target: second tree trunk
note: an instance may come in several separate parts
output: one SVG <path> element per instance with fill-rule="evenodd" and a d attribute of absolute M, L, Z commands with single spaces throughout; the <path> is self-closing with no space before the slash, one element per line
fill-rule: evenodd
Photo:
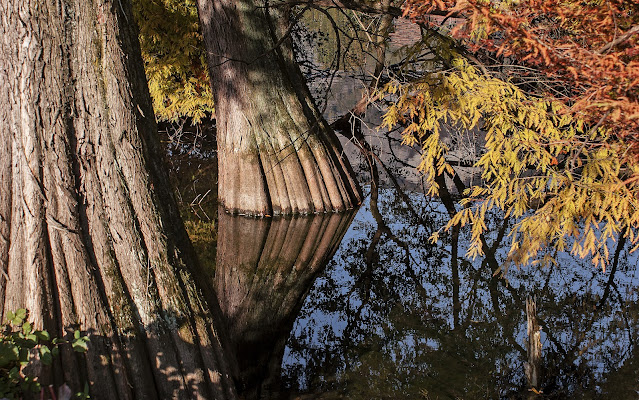
<path fill-rule="evenodd" d="M 199 0 L 199 10 L 215 95 L 219 166 L 219 200 L 228 211 L 241 214 L 262 215 L 308 213 L 346 210 L 355 207 L 361 201 L 361 194 L 350 165 L 344 156 L 339 142 L 313 103 L 303 78 L 291 55 L 290 38 L 281 39 L 286 11 L 270 9 L 263 0 L 221 1 Z"/>

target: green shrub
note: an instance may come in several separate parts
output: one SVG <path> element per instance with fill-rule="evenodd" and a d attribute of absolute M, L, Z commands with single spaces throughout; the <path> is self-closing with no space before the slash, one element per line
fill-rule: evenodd
<path fill-rule="evenodd" d="M 47 331 L 34 329 L 33 325 L 28 320 L 28 310 L 20 309 L 15 312 L 9 312 L 6 321 L 0 328 L 0 398 L 15 399 L 22 398 L 23 394 L 31 392 L 41 392 L 41 387 L 37 377 L 24 375 L 24 369 L 34 362 L 40 362 L 45 365 L 51 365 L 54 357 L 58 355 L 59 345 L 69 342 L 56 338 L 52 339 Z M 74 338 L 70 343 L 76 352 L 86 352 L 89 339 L 76 330 L 74 334 Z M 79 393 L 80 397 L 87 398 L 86 393 L 88 388 L 85 388 L 85 394 Z"/>

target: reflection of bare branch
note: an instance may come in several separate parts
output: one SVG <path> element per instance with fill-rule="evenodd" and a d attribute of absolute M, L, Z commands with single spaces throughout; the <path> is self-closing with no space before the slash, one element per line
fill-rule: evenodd
<path fill-rule="evenodd" d="M 378 226 L 377 231 L 383 233 L 404 251 L 404 256 L 403 261 L 406 267 L 406 271 L 408 275 L 414 283 L 416 291 L 425 299 L 427 298 L 427 294 L 421 282 L 417 276 L 411 263 L 410 247 L 407 243 L 396 236 L 384 221 L 378 207 L 379 176 L 376 176 L 377 181 L 374 181 L 371 188 L 371 196 L 370 205 L 371 213 L 376 221 Z M 406 204 L 410 207 L 410 203 Z"/>
<path fill-rule="evenodd" d="M 617 269 L 621 251 L 625 245 L 626 241 L 625 230 L 619 235 L 619 241 L 618 241 L 614 255 L 612 267 L 608 281 L 605 288 L 604 293 L 597 307 L 599 309 L 601 309 L 607 300 L 610 292 L 610 288 L 614 283 L 614 279 Z"/>

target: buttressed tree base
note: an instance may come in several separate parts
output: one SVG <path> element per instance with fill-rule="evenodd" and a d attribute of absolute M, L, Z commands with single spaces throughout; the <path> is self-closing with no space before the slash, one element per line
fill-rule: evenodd
<path fill-rule="evenodd" d="M 205 45 L 207 49 L 216 109 L 219 169 L 219 200 L 229 212 L 256 215 L 310 213 L 349 210 L 361 202 L 361 193 L 348 160 L 342 154 L 341 145 L 315 106 L 299 68 L 293 58 L 291 41 L 288 37 L 288 10 L 284 7 L 270 8 L 264 0 L 219 1 L 199 0 L 198 4 Z"/>
<path fill-rule="evenodd" d="M 42 384 L 65 382 L 77 390 L 90 381 L 92 397 L 104 399 L 153 398 L 235 398 L 231 364 L 227 360 L 218 327 L 219 308 L 212 290 L 201 290 L 195 284 L 198 274 L 197 263 L 170 191 L 161 156 L 153 114 L 129 2 L 124 0 L 0 0 L 0 143 L 0 307 L 3 314 L 19 308 L 28 308 L 34 324 L 58 337 L 77 327 L 91 337 L 88 354 L 79 358 L 68 348 L 51 370 L 39 373 Z"/>

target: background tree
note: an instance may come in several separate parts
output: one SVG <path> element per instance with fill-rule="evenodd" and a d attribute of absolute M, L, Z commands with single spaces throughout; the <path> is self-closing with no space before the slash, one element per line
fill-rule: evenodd
<path fill-rule="evenodd" d="M 195 283 L 200 273 L 169 187 L 157 138 L 157 130 L 146 83 L 129 1 L 1 1 L 0 43 L 0 279 L 0 306 L 3 317 L 12 310 L 27 307 L 34 325 L 60 337 L 76 326 L 91 336 L 90 350 L 84 359 L 75 358 L 70 349 L 63 351 L 53 376 L 45 371 L 39 372 L 44 383 L 65 381 L 78 388 L 87 379 L 96 398 L 235 398 L 235 391 L 219 328 L 219 312 L 213 290 L 201 290 Z"/>
<path fill-rule="evenodd" d="M 493 53 L 500 61 L 517 63 L 533 69 L 515 68 L 502 72 L 504 78 L 521 81 L 521 75 L 532 77 L 537 72 L 539 93 L 569 106 L 568 112 L 576 118 L 583 120 L 592 127 L 603 127 L 618 137 L 628 139 L 630 147 L 636 145 L 639 122 L 639 52 L 637 44 L 639 39 L 639 5 L 636 1 L 618 0 L 595 2 L 566 1 L 559 3 L 543 0 L 529 0 L 521 2 L 501 2 L 498 7 L 490 2 L 474 1 L 433 1 L 413 0 L 408 2 L 404 14 L 420 20 L 431 11 L 465 17 L 466 23 L 458 25 L 451 34 L 471 51 L 485 51 Z"/>
<path fill-rule="evenodd" d="M 193 123 L 198 123 L 205 116 L 211 117 L 214 112 L 213 98 L 199 24 L 195 0 L 164 0 L 160 1 L 144 0 L 133 0 L 134 16 L 140 28 L 139 38 L 150 92 L 156 117 L 162 121 L 175 121 L 182 118 L 190 118 Z"/>

